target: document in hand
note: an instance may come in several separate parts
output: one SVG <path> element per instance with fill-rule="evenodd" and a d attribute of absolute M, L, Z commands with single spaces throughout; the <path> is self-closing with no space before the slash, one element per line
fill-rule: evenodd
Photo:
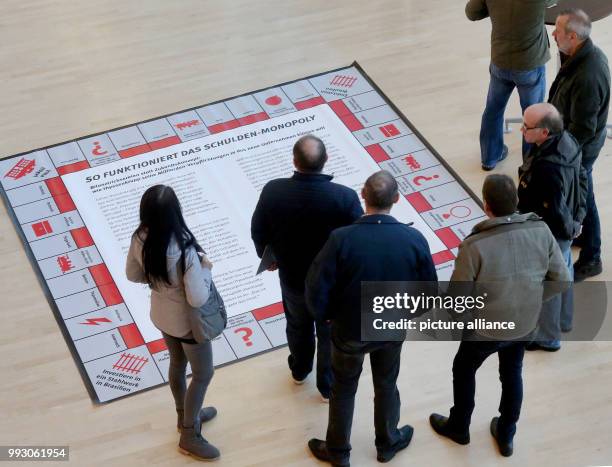
<path fill-rule="evenodd" d="M 271 245 L 266 245 L 256 274 L 257 275 L 268 269 L 272 264 L 276 262 L 276 259 L 270 246 Z"/>

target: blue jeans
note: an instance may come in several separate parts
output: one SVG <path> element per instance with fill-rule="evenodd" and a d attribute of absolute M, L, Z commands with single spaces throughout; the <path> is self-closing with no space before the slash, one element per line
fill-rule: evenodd
<path fill-rule="evenodd" d="M 573 290 L 570 286 L 568 290 L 551 298 L 543 303 L 538 325 L 538 331 L 534 340 L 543 347 L 554 348 L 560 348 L 560 334 L 561 330 L 568 330 L 572 328 L 573 312 Z M 573 282 L 573 270 L 571 252 L 571 241 L 567 240 L 557 240 L 568 269 L 570 277 Z"/>
<path fill-rule="evenodd" d="M 586 169 L 588 178 L 588 189 L 586 202 L 587 208 L 587 212 L 583 222 L 583 230 L 581 235 L 582 245 L 579 257 L 578 262 L 583 263 L 600 260 L 601 254 L 601 234 L 600 221 L 597 208 L 595 201 L 592 172 L 596 157 L 587 160 L 583 159 L 582 162 L 583 167 Z"/>
<path fill-rule="evenodd" d="M 288 363 L 293 376 L 297 380 L 302 380 L 312 371 L 315 352 L 315 347 L 317 351 L 317 375 L 316 382 L 319 392 L 325 397 L 329 397 L 332 381 L 331 356 L 331 328 L 329 324 L 315 322 L 308 310 L 303 292 L 296 291 L 286 286 L 281 283 L 282 298 L 287 323 L 286 330 L 288 345 L 290 352 Z M 315 329 L 317 341 L 315 346 Z"/>
<path fill-rule="evenodd" d="M 453 390 L 454 406 L 450 409 L 449 425 L 455 432 L 468 434 L 472 415 L 475 405 L 475 376 L 478 369 L 487 358 L 494 353 L 498 353 L 499 363 L 499 376 L 502 386 L 501 398 L 499 408 L 500 415 L 497 428 L 500 440 L 509 442 L 513 439 L 516 429 L 516 424 L 519 418 L 523 398 L 522 365 L 525 348 L 525 342 L 517 341 L 462 341 L 453 362 Z"/>
<path fill-rule="evenodd" d="M 533 70 L 517 71 L 502 69 L 490 63 L 490 81 L 485 109 L 482 118 L 480 135 L 481 157 L 482 164 L 489 167 L 494 167 L 501 157 L 503 146 L 503 126 L 504 114 L 508 100 L 515 87 L 518 91 L 522 110 L 524 112 L 526 108 L 535 103 L 544 102 L 546 84 L 545 75 L 545 67 L 541 66 Z M 523 159 L 531 146 L 523 140 Z"/>

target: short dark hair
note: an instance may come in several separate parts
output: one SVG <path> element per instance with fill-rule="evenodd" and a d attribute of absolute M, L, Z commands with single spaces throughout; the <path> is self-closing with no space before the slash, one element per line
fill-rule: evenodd
<path fill-rule="evenodd" d="M 327 154 L 325 145 L 321 139 L 313 135 L 310 134 L 300 137 L 294 145 L 293 150 L 294 161 L 297 168 L 304 171 L 311 172 L 321 172 L 327 160 Z M 314 150 L 306 146 L 307 141 L 315 141 L 315 145 Z"/>
<path fill-rule="evenodd" d="M 549 134 L 559 134 L 563 132 L 564 127 L 563 118 L 561 114 L 553 107 L 550 112 L 546 113 L 538 123 L 538 127 L 549 130 Z"/>
<path fill-rule="evenodd" d="M 493 174 L 486 177 L 483 186 L 483 198 L 493 215 L 497 217 L 510 215 L 517 211 L 518 199 L 516 186 L 513 180 L 509 176 L 501 174 Z"/>
<path fill-rule="evenodd" d="M 592 25 L 590 17 L 581 8 L 568 8 L 561 11 L 558 16 L 569 16 L 565 28 L 565 32 L 575 32 L 578 38 L 583 41 L 589 38 L 592 30 Z"/>
<path fill-rule="evenodd" d="M 398 184 L 394 177 L 386 170 L 381 170 L 371 175 L 366 181 L 364 187 L 363 195 L 366 202 L 369 206 L 380 209 L 388 209 L 394 204 L 396 196 L 398 192 Z"/>

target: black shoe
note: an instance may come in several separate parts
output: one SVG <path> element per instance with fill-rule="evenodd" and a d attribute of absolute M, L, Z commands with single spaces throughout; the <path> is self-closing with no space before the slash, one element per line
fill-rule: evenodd
<path fill-rule="evenodd" d="M 588 278 L 598 275 L 602 273 L 602 264 L 601 260 L 593 260 L 595 261 L 583 262 L 577 261 L 574 265 L 574 282 L 578 283 L 583 281 Z"/>
<path fill-rule="evenodd" d="M 319 460 L 323 461 L 328 462 L 334 467 L 350 467 L 350 462 L 348 457 L 345 459 L 335 459 L 332 454 L 328 450 L 325 441 L 314 438 L 309 440 L 308 446 L 312 454 Z"/>
<path fill-rule="evenodd" d="M 386 450 L 381 449 L 377 449 L 377 458 L 378 462 L 385 463 L 390 461 L 398 452 L 407 447 L 410 443 L 413 436 L 414 431 L 413 427 L 409 425 L 405 425 L 399 429 L 401 435 L 401 439 L 391 448 Z"/>
<path fill-rule="evenodd" d="M 497 428 L 499 417 L 494 417 L 491 422 L 490 426 L 490 430 L 491 434 L 496 441 L 500 454 L 505 457 L 510 457 L 513 453 L 513 441 L 501 442 L 498 437 Z"/>
<path fill-rule="evenodd" d="M 452 431 L 448 425 L 449 418 L 435 413 L 430 415 L 429 420 L 430 424 L 435 432 L 452 440 L 459 444 L 463 445 L 467 445 L 470 441 L 470 437 L 469 433 L 459 433 Z"/>
<path fill-rule="evenodd" d="M 490 171 L 494 169 L 498 163 L 506 159 L 509 153 L 508 147 L 504 144 L 502 148 L 502 152 L 500 157 L 496 162 L 496 163 L 490 166 L 488 166 L 484 164 L 482 164 L 482 169 L 485 171 Z"/>
<path fill-rule="evenodd" d="M 560 346 L 558 347 L 554 347 L 544 346 L 535 341 L 530 343 L 525 347 L 526 350 L 531 351 L 542 350 L 548 352 L 555 352 L 559 350 L 560 350 Z"/>
<path fill-rule="evenodd" d="M 287 359 L 289 368 L 291 372 L 292 381 L 297 385 L 301 385 L 304 384 L 307 378 L 311 371 L 304 372 L 306 373 L 301 372 L 297 372 L 293 370 L 294 362 L 294 357 L 290 354 Z"/>

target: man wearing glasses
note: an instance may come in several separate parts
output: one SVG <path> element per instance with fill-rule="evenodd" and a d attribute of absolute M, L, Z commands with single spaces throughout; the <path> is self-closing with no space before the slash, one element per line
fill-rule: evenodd
<path fill-rule="evenodd" d="M 559 112 L 552 104 L 540 103 L 528 107 L 524 113 L 522 131 L 525 141 L 533 145 L 524 163 L 519 169 L 518 208 L 521 213 L 533 212 L 539 215 L 548 226 L 558 243 L 572 277 L 571 244 L 572 240 L 579 235 L 586 212 L 587 178 L 585 169 L 581 166 L 581 152 L 579 144 L 569 132 L 564 130 L 562 117 Z M 555 351 L 560 349 L 560 331 L 569 332 L 572 326 L 572 299 L 570 290 L 561 296 L 557 296 L 544 303 L 540 317 L 538 333 L 533 343 L 528 346 L 526 350 L 540 350 Z"/>

